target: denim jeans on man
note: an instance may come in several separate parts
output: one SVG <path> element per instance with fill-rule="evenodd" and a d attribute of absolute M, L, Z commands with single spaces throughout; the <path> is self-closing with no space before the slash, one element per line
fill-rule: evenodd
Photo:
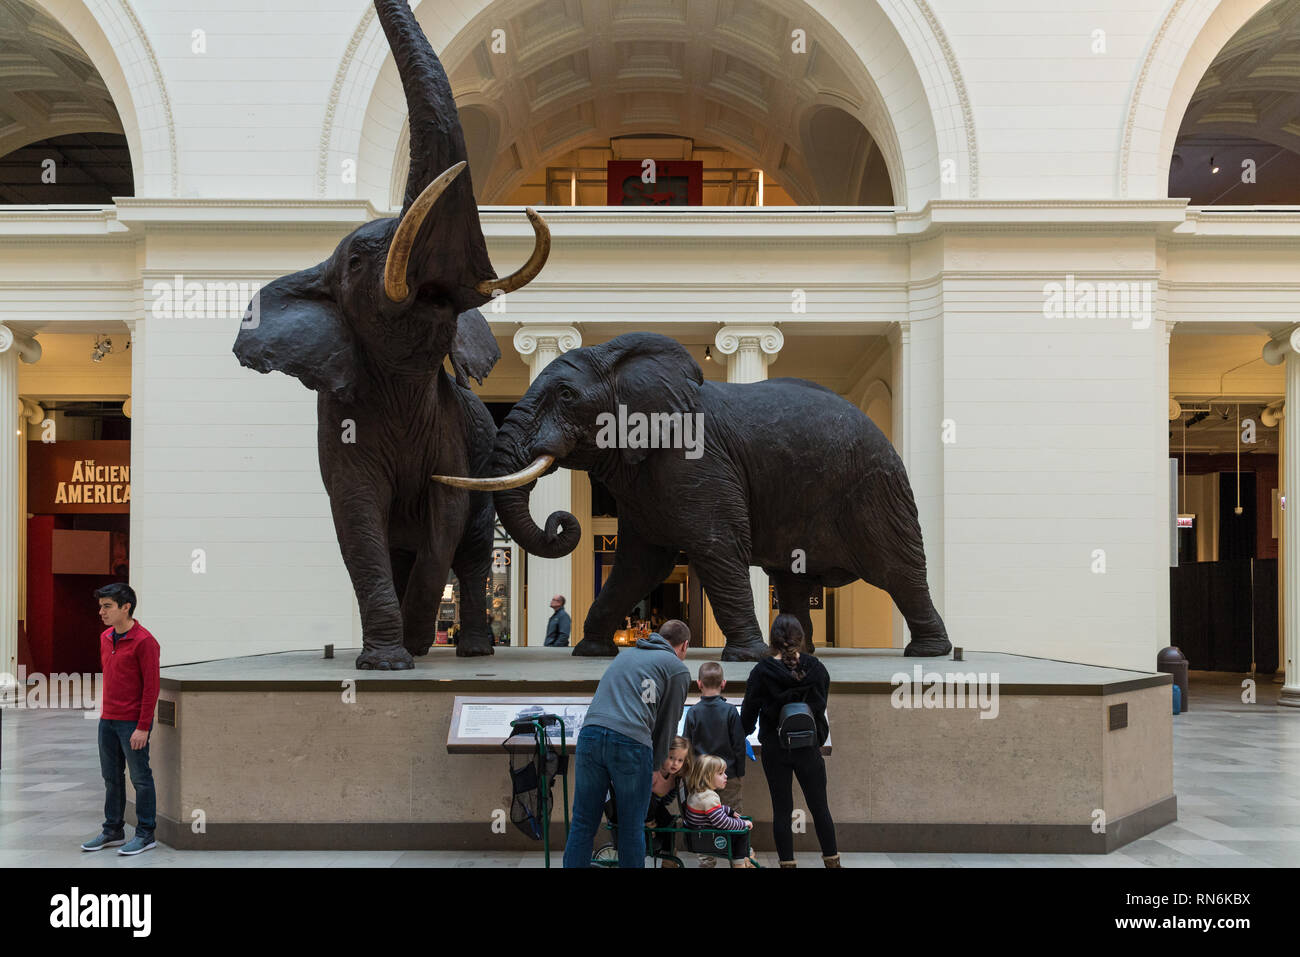
<path fill-rule="evenodd" d="M 138 727 L 135 720 L 113 720 L 100 718 L 98 739 L 102 774 L 106 787 L 104 833 L 116 835 L 124 832 L 125 794 L 124 772 L 128 769 L 135 792 L 137 819 L 136 834 L 153 836 L 156 826 L 156 800 L 153 776 L 149 763 L 149 742 L 140 750 L 132 750 L 129 739 Z"/>
<path fill-rule="evenodd" d="M 643 824 L 648 811 L 652 787 L 653 753 L 651 748 L 615 731 L 600 726 L 584 725 L 579 734 L 576 750 L 576 777 L 573 810 L 563 861 L 564 868 L 589 867 L 595 835 L 601 824 L 607 792 L 612 792 L 619 818 L 625 825 L 617 828 L 619 867 L 644 867 L 646 848 Z"/>

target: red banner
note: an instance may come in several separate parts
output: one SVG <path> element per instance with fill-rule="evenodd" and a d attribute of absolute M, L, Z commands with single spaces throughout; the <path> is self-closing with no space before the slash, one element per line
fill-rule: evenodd
<path fill-rule="evenodd" d="M 75 440 L 49 443 L 28 441 L 28 512 L 32 514 L 57 514 L 70 513 L 89 514 L 128 513 L 130 500 L 130 442 L 113 440 Z"/>

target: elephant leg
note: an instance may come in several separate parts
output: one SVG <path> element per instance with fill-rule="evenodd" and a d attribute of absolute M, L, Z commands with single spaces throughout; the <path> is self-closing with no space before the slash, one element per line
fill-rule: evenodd
<path fill-rule="evenodd" d="M 486 507 L 480 509 L 474 514 L 452 560 L 452 566 L 460 583 L 461 595 L 461 624 L 456 649 L 457 656 L 478 656 L 494 654 L 492 635 L 487 620 L 487 601 L 486 590 L 491 568 L 493 533 L 493 513 L 490 497 L 483 495 Z"/>
<path fill-rule="evenodd" d="M 416 561 L 416 553 L 406 549 L 390 548 L 389 553 L 395 593 L 399 602 L 404 605 L 407 586 L 412 570 Z"/>
<path fill-rule="evenodd" d="M 358 601 L 363 631 L 363 649 L 355 662 L 358 669 L 403 670 L 413 668 L 413 660 L 402 644 L 403 632 L 402 608 L 395 587 L 386 531 L 389 493 L 385 490 L 364 486 L 353 485 L 330 487 L 331 510 L 341 553 Z"/>
<path fill-rule="evenodd" d="M 747 561 L 738 553 L 732 554 L 713 554 L 703 558 L 691 553 L 692 561 L 701 578 L 715 618 L 727 639 L 720 658 L 727 661 L 757 661 L 769 652 L 755 613 Z M 743 542 L 744 552 L 748 553 L 748 538 Z"/>
<path fill-rule="evenodd" d="M 948 654 L 952 649 L 943 620 L 932 602 L 924 569 L 904 570 L 895 565 L 891 571 L 888 561 L 879 558 L 875 561 L 864 564 L 859 569 L 860 577 L 865 581 L 887 592 L 907 623 L 911 637 L 904 650 L 904 656 L 935 657 Z"/>
<path fill-rule="evenodd" d="M 804 647 L 800 650 L 809 654 L 815 654 L 813 638 L 813 626 L 810 614 L 809 601 L 815 586 L 788 573 L 768 573 L 776 591 L 779 609 L 783 612 L 793 614 L 799 621 L 804 633 Z"/>
<path fill-rule="evenodd" d="M 436 637 L 438 612 L 441 596 L 448 577 L 449 557 L 435 555 L 430 546 L 425 546 L 415 557 L 410 567 L 402 601 L 403 633 L 403 646 L 412 655 L 422 656 L 427 654 Z"/>
<path fill-rule="evenodd" d="M 676 548 L 653 545 L 644 541 L 636 533 L 620 529 L 614 565 L 609 577 L 590 608 L 583 625 L 583 637 L 574 647 L 572 654 L 576 656 L 615 656 L 618 650 L 612 635 L 634 604 L 660 583 L 671 572 L 677 552 Z"/>

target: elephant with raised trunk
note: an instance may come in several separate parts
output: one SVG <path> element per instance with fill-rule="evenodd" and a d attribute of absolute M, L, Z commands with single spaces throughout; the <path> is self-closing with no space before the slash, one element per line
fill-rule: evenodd
<path fill-rule="evenodd" d="M 607 487 L 618 503 L 619 530 L 614 569 L 588 613 L 574 655 L 615 655 L 613 633 L 631 606 L 669 575 L 679 550 L 685 550 L 708 595 L 725 637 L 724 660 L 755 660 L 766 653 L 749 582 L 749 566 L 760 566 L 773 578 L 780 606 L 799 616 L 812 652 L 809 598 L 816 587 L 837 587 L 861 578 L 889 593 L 912 631 L 906 656 L 939 656 L 952 650 L 944 624 L 930 598 L 919 518 L 904 466 L 890 442 L 863 412 L 825 388 L 800 379 L 779 378 L 751 384 L 705 383 L 700 367 L 679 342 L 657 334 L 635 333 L 564 354 L 549 364 L 510 413 L 498 433 L 487 481 L 440 475 L 438 481 L 495 493 L 498 516 L 515 540 L 531 554 L 554 558 L 569 554 L 581 539 L 581 529 L 571 513 L 553 512 L 542 529 L 531 519 L 528 496 L 535 479 L 559 467 L 588 471 Z"/>
<path fill-rule="evenodd" d="M 463 134 L 447 77 L 405 0 L 375 0 L 376 11 L 395 58 L 409 110 L 410 168 L 401 216 L 368 222 L 343 239 L 325 262 L 267 284 L 246 313 L 233 349 L 242 364 L 261 372 L 277 370 L 296 377 L 317 393 L 319 462 L 340 549 L 359 603 L 364 638 L 357 668 L 409 669 L 435 640 L 439 601 L 451 568 L 462 582 L 460 656 L 493 654 L 485 595 L 493 537 L 492 496 L 431 483 L 432 472 L 485 475 L 496 432 L 492 417 L 467 385 L 469 375 L 481 381 L 501 356 L 479 306 L 534 279 L 548 256 L 550 235 L 539 216 L 528 209 L 536 239 L 533 254 L 517 274 L 498 280 L 489 258 L 472 189 Z M 455 378 L 442 369 L 449 354 Z"/>

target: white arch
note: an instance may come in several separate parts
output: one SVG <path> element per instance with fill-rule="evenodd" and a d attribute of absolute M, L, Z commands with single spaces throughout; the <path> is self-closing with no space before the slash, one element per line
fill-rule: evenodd
<path fill-rule="evenodd" d="M 1117 190 L 1119 197 L 1164 198 L 1168 193 L 1169 165 L 1179 128 L 1193 94 L 1209 66 L 1231 37 L 1270 0 L 1174 0 L 1147 50 L 1135 81 L 1126 116 L 1117 174 Z"/>
<path fill-rule="evenodd" d="M 943 30 L 926 0 L 768 0 L 774 7 L 820 17 L 858 57 L 860 80 L 877 94 L 873 108 L 879 122 L 866 122 L 888 162 L 897 205 L 917 209 L 933 198 L 976 198 L 979 190 L 978 155 L 972 112 L 961 73 Z M 386 206 L 406 113 L 404 98 L 384 35 L 369 7 L 361 17 L 337 71 L 320 138 L 316 191 L 321 197 L 365 197 L 378 207 Z M 458 40 L 468 24 L 501 0 L 467 0 L 455 10 L 444 4 L 419 3 L 415 9 L 427 37 L 446 62 L 456 62 Z M 356 161 L 355 184 L 338 174 L 346 160 Z M 955 175 L 949 183 L 942 175 L 946 161 L 951 161 Z"/>
<path fill-rule="evenodd" d="M 136 196 L 179 196 L 175 132 L 170 102 L 155 52 L 128 0 L 30 0 L 64 28 L 83 49 L 103 79 L 120 116 L 130 152 Z"/>

